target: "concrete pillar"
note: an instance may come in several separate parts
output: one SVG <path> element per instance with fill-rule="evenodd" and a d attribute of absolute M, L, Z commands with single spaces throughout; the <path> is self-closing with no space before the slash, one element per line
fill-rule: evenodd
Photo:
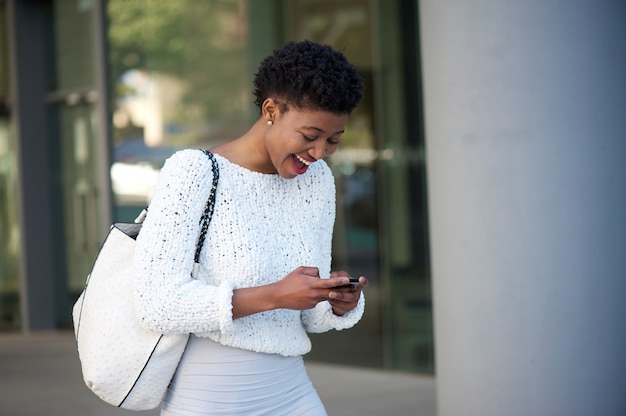
<path fill-rule="evenodd" d="M 439 416 L 464 415 L 497 416 L 626 415 L 626 23 L 626 2 L 618 0 L 442 1 L 421 0 L 420 9 L 436 347 Z"/>
<path fill-rule="evenodd" d="M 16 142 L 16 150 L 18 186 L 18 204 L 20 239 L 20 312 L 21 326 L 24 331 L 52 329 L 56 326 L 59 317 L 55 287 L 59 260 L 55 255 L 54 247 L 55 223 L 59 220 L 54 217 L 54 197 L 51 177 L 51 155 L 54 150 L 50 133 L 51 119 L 44 99 L 49 85 L 51 64 L 47 58 L 50 46 L 45 42 L 50 36 L 51 3 L 13 0 L 7 3 L 9 30 L 9 53 L 11 65 L 11 115 Z"/>

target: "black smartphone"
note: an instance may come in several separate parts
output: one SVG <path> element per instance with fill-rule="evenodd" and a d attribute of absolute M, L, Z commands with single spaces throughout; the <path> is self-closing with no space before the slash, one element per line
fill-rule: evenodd
<path fill-rule="evenodd" d="M 351 277 L 349 281 L 349 283 L 339 286 L 336 287 L 340 288 L 344 288 L 347 287 L 354 286 L 358 285 L 359 281 L 359 278 L 353 278 Z"/>

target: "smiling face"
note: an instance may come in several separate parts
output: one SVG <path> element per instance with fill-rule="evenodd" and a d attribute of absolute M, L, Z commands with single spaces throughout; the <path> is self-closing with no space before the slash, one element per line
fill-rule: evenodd
<path fill-rule="evenodd" d="M 268 126 L 264 136 L 266 150 L 275 172 L 285 178 L 293 178 L 305 172 L 311 164 L 335 152 L 339 144 L 348 119 L 348 114 L 335 114 L 330 112 L 291 108 L 284 113 L 271 99 L 265 102 L 263 116 L 264 120 L 272 121 L 272 125 Z"/>

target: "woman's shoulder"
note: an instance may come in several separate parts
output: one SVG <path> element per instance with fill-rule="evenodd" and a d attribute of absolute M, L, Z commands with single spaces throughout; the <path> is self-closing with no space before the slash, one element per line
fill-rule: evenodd
<path fill-rule="evenodd" d="M 181 174 L 185 172 L 192 172 L 195 174 L 207 175 L 206 174 L 212 171 L 212 159 L 203 151 L 199 149 L 181 149 L 172 154 L 165 162 L 162 171 Z"/>
<path fill-rule="evenodd" d="M 175 152 L 167 159 L 165 163 L 170 165 L 174 164 L 178 165 L 199 164 L 210 164 L 210 160 L 207 154 L 203 150 L 199 149 L 189 149 L 180 149 Z"/>
<path fill-rule="evenodd" d="M 155 191 L 169 188 L 174 190 L 185 189 L 197 189 L 199 192 L 191 192 L 196 196 L 204 198 L 205 196 L 204 188 L 206 183 L 210 183 L 213 179 L 213 165 L 211 160 L 202 150 L 194 149 L 183 149 L 175 152 L 167 159 L 160 171 L 159 177 Z"/>

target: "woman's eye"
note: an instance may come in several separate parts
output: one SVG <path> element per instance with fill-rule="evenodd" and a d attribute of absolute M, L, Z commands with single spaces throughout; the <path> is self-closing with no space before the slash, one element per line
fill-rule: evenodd
<path fill-rule="evenodd" d="M 333 145 L 339 145 L 340 141 L 336 140 L 330 140 L 329 138 L 328 142 Z"/>
<path fill-rule="evenodd" d="M 310 141 L 314 141 L 317 139 L 309 137 L 303 134 L 301 135 L 303 136 L 305 140 Z"/>

